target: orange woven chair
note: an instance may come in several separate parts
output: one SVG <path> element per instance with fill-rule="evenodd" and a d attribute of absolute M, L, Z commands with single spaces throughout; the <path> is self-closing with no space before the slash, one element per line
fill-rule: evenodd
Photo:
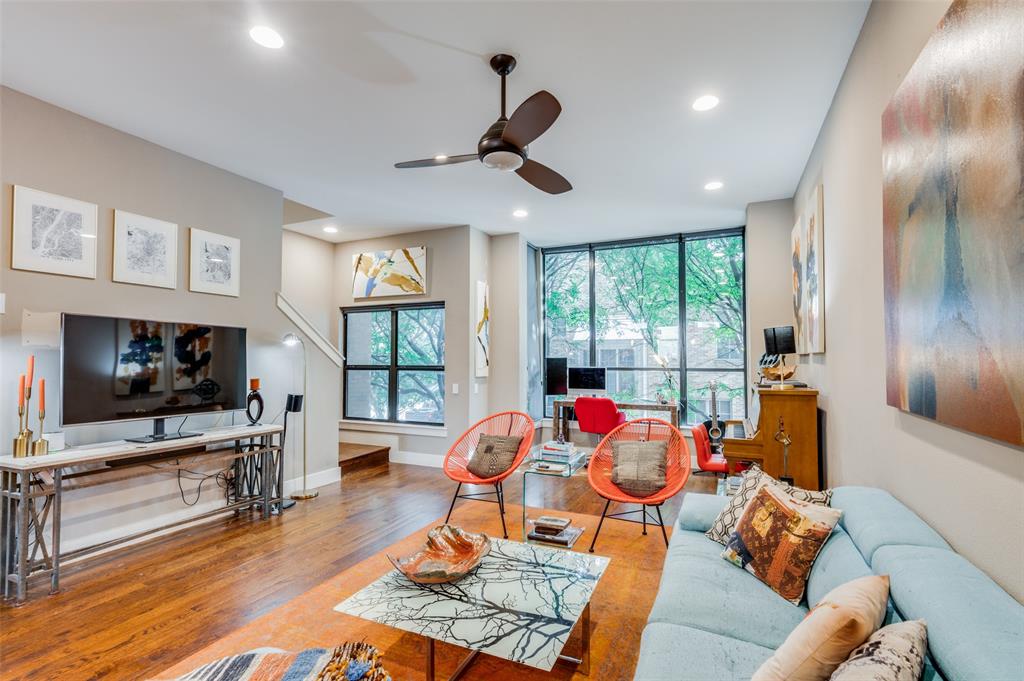
<path fill-rule="evenodd" d="M 502 482 L 512 474 L 524 460 L 532 447 L 535 427 L 533 419 L 525 413 L 514 411 L 507 411 L 491 415 L 477 422 L 458 439 L 445 456 L 443 467 L 445 474 L 458 485 L 446 518 L 446 524 L 450 518 L 456 502 L 460 498 L 498 503 L 503 528 L 504 538 L 508 538 L 504 515 L 505 511 Z M 466 468 L 481 435 L 520 436 L 522 439 L 514 461 L 508 470 L 497 476 L 489 478 L 480 478 Z M 459 495 L 463 484 L 480 485 L 494 485 L 495 491 Z M 496 495 L 496 500 L 484 499 L 478 497 Z"/>
<path fill-rule="evenodd" d="M 643 418 L 624 423 L 613 430 L 601 441 L 590 460 L 588 474 L 590 486 L 607 501 L 589 550 L 592 553 L 605 518 L 614 518 L 637 522 L 622 516 L 638 513 L 642 513 L 643 534 L 647 535 L 647 522 L 649 517 L 652 522 L 660 526 L 666 546 L 669 542 L 660 511 L 660 506 L 680 491 L 688 479 L 691 469 L 689 449 L 680 431 L 669 422 L 654 418 Z M 666 464 L 666 486 L 654 494 L 646 497 L 636 497 L 624 491 L 612 482 L 613 458 L 613 441 L 656 441 L 667 441 Z M 640 509 L 613 514 L 607 514 L 611 502 L 642 505 Z M 655 507 L 656 517 L 649 515 L 648 507 Z"/>

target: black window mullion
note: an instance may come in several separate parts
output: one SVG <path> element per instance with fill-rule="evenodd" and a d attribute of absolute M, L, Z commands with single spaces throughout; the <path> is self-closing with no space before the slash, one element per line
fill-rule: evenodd
<path fill-rule="evenodd" d="M 681 235 L 678 242 L 679 264 L 678 274 L 679 278 L 679 322 L 678 336 L 679 340 L 680 386 L 680 398 L 679 403 L 681 415 L 679 422 L 685 424 L 688 411 L 687 353 L 686 318 L 686 245 L 685 240 Z"/>
<path fill-rule="evenodd" d="M 592 244 L 588 248 L 589 276 L 589 335 L 588 366 L 597 366 L 596 312 L 596 262 L 595 251 Z"/>
<path fill-rule="evenodd" d="M 391 355 L 389 371 L 388 410 L 388 420 L 393 421 L 398 421 L 398 309 L 391 309 Z"/>

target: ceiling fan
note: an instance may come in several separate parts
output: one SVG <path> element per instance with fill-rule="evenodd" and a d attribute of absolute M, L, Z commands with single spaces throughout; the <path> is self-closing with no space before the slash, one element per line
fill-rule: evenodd
<path fill-rule="evenodd" d="M 490 59 L 490 67 L 501 77 L 501 114 L 497 121 L 491 125 L 478 142 L 477 153 L 452 156 L 437 156 L 433 158 L 394 164 L 396 168 L 418 168 L 448 165 L 478 160 L 488 168 L 504 171 L 513 171 L 536 188 L 551 194 L 559 194 L 572 190 L 572 185 L 558 173 L 544 165 L 529 158 L 528 146 L 553 124 L 561 112 L 561 107 L 557 99 L 549 92 L 542 90 L 529 97 L 515 110 L 510 118 L 506 117 L 506 78 L 514 69 L 517 63 L 515 58 L 506 54 L 497 54 Z"/>

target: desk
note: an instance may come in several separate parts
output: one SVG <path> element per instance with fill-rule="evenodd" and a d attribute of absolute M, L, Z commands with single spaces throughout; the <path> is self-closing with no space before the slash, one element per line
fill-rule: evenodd
<path fill-rule="evenodd" d="M 34 457 L 0 456 L 0 575 L 5 599 L 14 595 L 19 602 L 24 600 L 29 578 L 49 574 L 52 594 L 58 592 L 61 560 L 81 557 L 170 528 L 183 525 L 224 512 L 259 507 L 263 518 L 269 518 L 273 504 L 280 505 L 283 499 L 283 463 L 284 429 L 281 425 L 232 426 L 211 429 L 198 436 L 148 444 L 119 441 L 82 446 Z M 60 552 L 62 496 L 65 491 L 151 474 L 155 471 L 178 471 L 199 464 L 231 462 L 232 484 L 227 491 L 225 507 L 156 528 L 69 552 Z M 48 519 L 51 523 L 51 534 L 48 545 L 45 528 Z M 234 446 L 215 448 L 226 443 Z"/>
<path fill-rule="evenodd" d="M 615 402 L 616 406 L 621 410 L 658 411 L 664 411 L 669 413 L 669 420 L 675 427 L 679 428 L 679 408 L 677 404 L 670 403 L 666 404 L 642 402 Z M 560 434 L 568 425 L 564 416 L 564 409 L 574 407 L 575 400 L 559 400 L 553 401 L 553 436 L 556 440 Z"/>

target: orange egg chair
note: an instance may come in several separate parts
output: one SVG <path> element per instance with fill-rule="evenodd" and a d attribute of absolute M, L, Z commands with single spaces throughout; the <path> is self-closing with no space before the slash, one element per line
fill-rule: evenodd
<path fill-rule="evenodd" d="M 476 423 L 459 438 L 446 454 L 443 465 L 444 472 L 452 480 L 458 483 L 445 522 L 449 520 L 456 502 L 459 498 L 485 501 L 498 504 L 503 528 L 504 538 L 508 538 L 504 515 L 505 511 L 502 482 L 516 470 L 526 457 L 532 447 L 535 429 L 533 419 L 527 414 L 516 411 L 507 411 L 490 415 Z M 468 470 L 467 466 L 481 435 L 496 435 L 521 437 L 519 448 L 511 466 L 501 474 L 488 478 L 480 478 Z M 477 485 L 493 485 L 496 491 L 460 494 L 462 484 Z M 496 500 L 478 498 L 495 494 Z"/>
<path fill-rule="evenodd" d="M 681 432 L 669 422 L 654 418 L 643 418 L 624 423 L 613 430 L 601 441 L 590 460 L 588 471 L 588 477 L 591 487 L 607 501 L 589 550 L 592 553 L 605 518 L 614 518 L 643 523 L 643 535 L 647 534 L 647 519 L 660 526 L 667 547 L 668 539 L 659 507 L 682 489 L 689 477 L 691 466 L 688 446 Z M 666 464 L 666 487 L 647 497 L 637 497 L 623 490 L 612 482 L 613 458 L 613 443 L 617 441 L 667 441 Z M 608 514 L 611 502 L 642 505 L 639 510 Z M 642 522 L 623 517 L 641 512 Z M 649 514 L 648 507 L 654 507 L 656 517 Z"/>

